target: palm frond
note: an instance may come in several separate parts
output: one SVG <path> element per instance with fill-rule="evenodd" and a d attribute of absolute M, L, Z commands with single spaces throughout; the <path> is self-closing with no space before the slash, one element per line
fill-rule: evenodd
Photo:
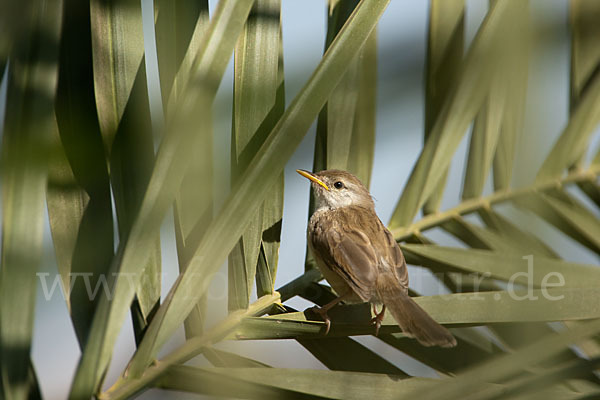
<path fill-rule="evenodd" d="M 388 225 L 411 270 L 411 297 L 433 318 L 450 329 L 459 344 L 451 350 L 418 346 L 388 314 L 376 336 L 371 304 L 339 304 L 330 310 L 331 330 L 311 308 L 301 312 L 292 307 L 307 301 L 322 307 L 339 295 L 327 284 L 308 253 L 304 273 L 275 290 L 284 212 L 284 169 L 316 119 L 313 169 L 341 168 L 355 174 L 368 186 L 371 181 L 379 110 L 396 104 L 377 94 L 380 53 L 390 52 L 379 40 L 378 22 L 390 0 L 328 0 L 326 9 L 326 35 L 323 56 L 306 83 L 286 107 L 284 86 L 294 87 L 293 69 L 284 70 L 285 5 L 281 0 L 220 0 L 209 19 L 209 1 L 25 0 L 20 8 L 6 2 L 0 4 L 0 74 L 7 84 L 6 113 L 2 141 L 2 261 L 0 277 L 0 398 L 42 398 L 46 377 L 37 380 L 34 325 L 36 284 L 43 244 L 44 194 L 59 275 L 53 285 L 61 287 L 81 354 L 70 390 L 71 398 L 126 399 L 153 388 L 235 398 L 381 398 L 416 397 L 424 399 L 579 399 L 600 397 L 600 269 L 595 261 L 600 253 L 600 152 L 597 148 L 600 102 L 597 0 L 569 0 L 570 87 L 568 119 L 539 166 L 529 160 L 531 128 L 544 116 L 533 115 L 527 95 L 538 95 L 530 66 L 536 63 L 538 41 L 536 7 L 523 0 L 492 1 L 468 49 L 465 41 L 472 4 L 463 0 L 432 0 L 429 4 L 425 67 L 423 142 Z M 167 239 L 159 230 L 172 205 L 179 275 L 167 292 L 161 292 L 161 248 Z M 136 350 L 115 383 L 103 392 L 116 343 L 131 309 Z M 223 136 L 217 92 L 233 53 L 231 132 Z M 278 351 L 244 352 L 258 340 L 267 349 L 284 340 L 325 369 L 279 368 L 296 360 Z M 227 302 L 208 301 L 219 269 L 228 260 Z M 231 187 L 219 204 L 223 147 L 231 164 Z M 186 340 L 158 358 L 183 326 Z M 418 378 L 414 365 L 442 379 Z M 157 55 L 143 37 L 153 28 Z M 154 6 L 154 20 L 142 18 L 142 7 Z M 157 60 L 159 83 L 145 69 Z M 422 273 L 428 286 L 414 285 L 413 273 Z M 464 165 L 463 183 L 456 183 L 455 168 Z M 38 274 L 47 297 L 46 271 Z M 221 305 L 224 319 L 211 323 Z M 224 341 L 238 341 L 233 353 Z M 460 150 L 468 133 L 468 149 Z"/>

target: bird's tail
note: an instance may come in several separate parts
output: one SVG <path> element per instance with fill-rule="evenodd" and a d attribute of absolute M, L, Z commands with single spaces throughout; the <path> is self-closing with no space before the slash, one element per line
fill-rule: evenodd
<path fill-rule="evenodd" d="M 456 340 L 453 336 L 446 328 L 439 324 L 424 311 L 405 291 L 399 284 L 391 283 L 389 279 L 381 279 L 382 277 L 377 280 L 377 292 L 384 305 L 387 307 L 405 335 L 412 337 L 419 341 L 423 346 L 430 346 L 453 347 L 457 344 Z"/>

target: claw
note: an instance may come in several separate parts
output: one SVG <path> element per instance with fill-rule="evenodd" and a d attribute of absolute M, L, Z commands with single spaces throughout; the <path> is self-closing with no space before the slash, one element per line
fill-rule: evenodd
<path fill-rule="evenodd" d="M 310 310 L 321 317 L 325 323 L 326 325 L 325 336 L 329 333 L 331 325 L 331 320 L 327 314 L 327 310 L 317 306 L 313 306 Z"/>
<path fill-rule="evenodd" d="M 375 336 L 378 336 L 379 330 L 382 324 L 386 308 L 384 304 L 380 313 L 378 313 L 375 304 L 373 304 L 373 312 L 376 316 L 371 319 L 371 324 L 375 324 Z"/>
<path fill-rule="evenodd" d="M 328 310 L 349 297 L 352 296 L 352 292 L 348 292 L 342 296 L 336 298 L 322 307 L 314 306 L 309 309 L 318 315 L 325 321 L 326 327 L 325 336 L 329 333 L 331 325 L 331 321 L 327 314 Z"/>

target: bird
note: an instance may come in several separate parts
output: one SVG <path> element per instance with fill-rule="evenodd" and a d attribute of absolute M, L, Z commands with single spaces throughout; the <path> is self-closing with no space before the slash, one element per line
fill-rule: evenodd
<path fill-rule="evenodd" d="M 408 294 L 408 272 L 406 262 L 398 243 L 376 214 L 374 202 L 369 192 L 356 176 L 342 170 L 331 169 L 314 173 L 299 169 L 298 173 L 311 181 L 316 206 L 308 224 L 307 237 L 309 248 L 322 274 L 339 297 L 322 307 L 315 306 L 312 310 L 326 322 L 326 335 L 332 323 L 326 312 L 339 303 L 371 303 L 375 316 L 371 321 L 375 326 L 377 336 L 387 308 L 405 335 L 415 339 L 424 346 L 455 347 L 457 342 L 452 334 L 424 311 Z M 375 308 L 382 303 L 381 313 Z"/>

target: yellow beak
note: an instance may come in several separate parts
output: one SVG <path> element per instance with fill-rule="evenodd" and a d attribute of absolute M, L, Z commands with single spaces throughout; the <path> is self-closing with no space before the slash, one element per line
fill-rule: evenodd
<path fill-rule="evenodd" d="M 320 185 L 329 191 L 330 190 L 326 184 L 316 177 L 311 173 L 305 170 L 303 170 L 297 169 L 296 172 L 308 179 Z"/>

